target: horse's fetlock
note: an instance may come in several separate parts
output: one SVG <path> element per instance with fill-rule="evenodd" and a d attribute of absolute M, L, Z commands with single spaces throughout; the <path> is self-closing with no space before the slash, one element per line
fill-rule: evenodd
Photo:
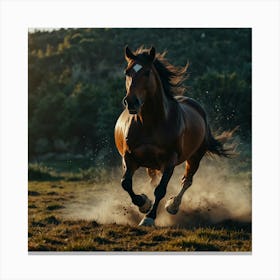
<path fill-rule="evenodd" d="M 132 202 L 139 207 L 143 206 L 145 204 L 146 200 L 145 198 L 140 195 L 136 195 L 135 197 L 132 197 Z"/>

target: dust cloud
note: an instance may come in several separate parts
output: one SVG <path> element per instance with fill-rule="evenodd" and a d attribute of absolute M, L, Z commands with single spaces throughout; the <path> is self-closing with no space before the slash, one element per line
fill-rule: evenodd
<path fill-rule="evenodd" d="M 216 224 L 226 220 L 231 220 L 241 222 L 251 222 L 252 202 L 251 165 L 239 159 L 209 159 L 205 158 L 201 162 L 200 168 L 194 177 L 193 184 L 185 193 L 179 210 L 176 215 L 171 215 L 167 213 L 164 207 L 166 201 L 172 196 L 177 195 L 181 188 L 181 183 L 180 181 L 184 171 L 184 165 L 177 166 L 167 188 L 167 194 L 162 200 L 158 209 L 158 215 L 156 221 L 156 225 L 161 226 L 174 226 L 191 227 L 195 226 Z M 102 224 L 114 223 L 121 224 L 137 225 L 143 216 L 131 202 L 130 198 L 120 185 L 121 173 L 121 167 L 110 174 L 111 181 L 106 183 L 93 184 L 91 188 L 81 189 L 74 194 L 75 198 L 67 204 L 64 213 L 65 217 L 73 219 L 79 219 L 94 220 Z M 154 189 L 149 182 L 149 178 L 144 169 L 139 169 L 135 174 L 133 178 L 133 187 L 136 193 L 145 193 L 149 198 L 153 200 L 153 193 Z"/>

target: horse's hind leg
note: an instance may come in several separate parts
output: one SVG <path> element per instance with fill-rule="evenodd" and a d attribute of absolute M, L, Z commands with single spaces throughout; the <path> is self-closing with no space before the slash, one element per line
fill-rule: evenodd
<path fill-rule="evenodd" d="M 181 203 L 182 198 L 185 192 L 192 184 L 193 177 L 197 170 L 198 170 L 200 161 L 204 155 L 205 154 L 205 150 L 201 149 L 193 155 L 186 163 L 186 167 L 184 176 L 182 178 L 182 188 L 180 192 L 175 197 L 171 197 L 167 202 L 165 206 L 166 210 L 171 214 L 175 215 L 178 211 Z"/>
<path fill-rule="evenodd" d="M 125 155 L 123 158 L 123 162 L 124 174 L 122 178 L 121 182 L 123 189 L 127 191 L 131 198 L 133 203 L 139 207 L 140 212 L 145 213 L 147 213 L 150 209 L 152 205 L 152 203 L 145 194 L 137 195 L 134 192 L 132 188 L 132 178 L 134 173 L 138 168 L 137 164 L 131 159 L 129 155 Z"/>
<path fill-rule="evenodd" d="M 147 173 L 151 179 L 150 182 L 152 186 L 157 186 L 159 182 L 160 178 L 160 174 L 161 174 L 159 170 L 148 168 L 147 169 Z"/>

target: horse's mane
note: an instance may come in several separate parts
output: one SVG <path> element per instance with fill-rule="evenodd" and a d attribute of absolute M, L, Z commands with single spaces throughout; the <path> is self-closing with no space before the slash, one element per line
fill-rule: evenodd
<path fill-rule="evenodd" d="M 157 53 L 154 61 L 154 65 L 158 73 L 161 80 L 164 91 L 167 97 L 172 97 L 178 95 L 183 95 L 186 89 L 183 85 L 183 83 L 187 78 L 187 72 L 188 64 L 184 67 L 177 67 L 169 63 L 165 57 L 167 50 L 162 53 Z M 144 57 L 142 58 L 148 57 L 149 50 L 142 47 L 137 49 L 135 54 L 139 57 Z"/>

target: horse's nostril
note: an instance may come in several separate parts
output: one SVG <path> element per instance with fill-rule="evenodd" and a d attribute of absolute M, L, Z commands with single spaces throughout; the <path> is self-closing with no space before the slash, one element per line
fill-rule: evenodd
<path fill-rule="evenodd" d="M 126 106 L 128 105 L 127 101 L 127 97 L 124 97 L 122 101 L 122 103 L 125 107 Z"/>

